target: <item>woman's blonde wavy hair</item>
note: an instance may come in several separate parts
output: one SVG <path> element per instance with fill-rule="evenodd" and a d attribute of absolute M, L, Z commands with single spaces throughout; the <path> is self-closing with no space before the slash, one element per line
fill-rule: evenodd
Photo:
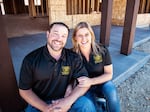
<path fill-rule="evenodd" d="M 74 51 L 80 55 L 81 57 L 81 51 L 79 46 L 75 38 L 76 38 L 76 34 L 79 29 L 83 28 L 87 28 L 91 34 L 92 39 L 91 40 L 91 49 L 94 55 L 99 55 L 100 54 L 99 51 L 103 52 L 102 51 L 102 48 L 101 50 L 100 45 L 95 42 L 95 35 L 92 28 L 89 24 L 90 23 L 85 22 L 81 22 L 77 24 L 73 32 L 72 41 L 73 47 L 73 51 Z"/>

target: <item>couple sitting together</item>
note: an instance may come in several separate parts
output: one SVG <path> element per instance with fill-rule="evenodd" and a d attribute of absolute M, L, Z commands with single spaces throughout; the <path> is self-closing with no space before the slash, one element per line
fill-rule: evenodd
<path fill-rule="evenodd" d="M 22 63 L 20 72 L 19 87 L 19 92 L 21 96 L 28 104 L 27 108 L 24 110 L 27 112 L 41 112 L 39 111 L 46 112 L 97 112 L 96 98 L 102 94 L 106 100 L 106 107 L 108 112 L 120 112 L 120 106 L 117 94 L 116 88 L 111 80 L 113 76 L 113 67 L 110 55 L 108 49 L 103 45 L 99 44 L 95 42 L 95 36 L 93 31 L 90 25 L 86 22 L 82 22 L 78 23 L 73 32 L 72 39 L 73 48 L 69 49 L 65 48 L 69 32 L 69 29 L 67 25 L 61 22 L 53 22 L 49 27 L 47 34 L 47 41 L 45 45 L 37 49 L 26 55 Z"/>

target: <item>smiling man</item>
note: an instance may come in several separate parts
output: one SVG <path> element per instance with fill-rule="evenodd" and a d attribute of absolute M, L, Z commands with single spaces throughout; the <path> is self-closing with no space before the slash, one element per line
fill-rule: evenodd
<path fill-rule="evenodd" d="M 95 107 L 91 101 L 87 98 L 83 96 L 82 95 L 90 88 L 88 87 L 79 87 L 78 85 L 68 93 L 67 92 L 66 90 L 69 84 L 75 80 L 78 80 L 81 76 L 87 77 L 87 72 L 84 67 L 80 58 L 77 54 L 65 48 L 64 47 L 67 41 L 69 30 L 68 26 L 63 23 L 59 22 L 54 22 L 56 23 L 51 24 L 48 31 L 47 32 L 47 44 L 44 46 L 33 51 L 26 56 L 23 61 L 20 73 L 19 88 L 19 90 L 20 94 L 25 101 L 29 104 L 27 108 L 24 110 L 27 112 L 40 112 L 38 111 L 47 112 L 96 112 Z"/>

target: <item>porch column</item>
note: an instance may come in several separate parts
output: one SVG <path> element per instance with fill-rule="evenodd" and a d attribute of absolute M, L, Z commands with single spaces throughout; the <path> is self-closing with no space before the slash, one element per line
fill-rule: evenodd
<path fill-rule="evenodd" d="M 102 13 L 101 18 L 102 16 L 101 20 L 101 24 L 100 39 L 100 43 L 105 44 L 103 45 L 109 46 L 110 36 L 111 25 L 112 17 L 112 8 L 113 0 L 102 0 Z"/>
<path fill-rule="evenodd" d="M 131 53 L 134 40 L 134 37 L 136 25 L 136 21 L 139 7 L 140 0 L 127 0 L 126 11 L 125 15 L 125 19 L 123 31 L 122 41 L 121 45 L 121 49 L 120 53 L 126 55 L 132 54 Z"/>
<path fill-rule="evenodd" d="M 12 63 L 10 52 L 8 45 L 8 42 L 4 25 L 4 23 L 2 15 L 0 13 L 0 112 L 18 112 L 22 109 L 24 105 L 20 96 L 19 96 L 17 84 L 15 75 Z"/>

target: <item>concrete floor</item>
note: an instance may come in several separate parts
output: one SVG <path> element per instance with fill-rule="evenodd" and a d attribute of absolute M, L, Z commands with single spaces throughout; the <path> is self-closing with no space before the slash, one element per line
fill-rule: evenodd
<path fill-rule="evenodd" d="M 13 63 L 17 81 L 18 81 L 19 77 L 20 68 L 22 60 L 26 54 L 35 49 L 45 44 L 46 43 L 46 39 L 45 30 L 47 27 L 48 20 L 45 18 L 31 19 L 27 17 L 21 17 L 23 16 L 16 18 L 15 18 L 14 17 L 12 21 L 9 21 L 12 23 L 7 22 L 10 26 L 6 25 L 7 33 L 9 38 L 8 40 L 12 58 Z M 118 85 L 127 78 L 135 72 L 145 64 L 150 57 L 150 54 L 148 54 L 141 52 L 137 51 L 133 49 L 131 54 L 127 56 L 120 54 L 121 40 L 123 28 L 118 26 L 112 26 L 111 31 L 110 44 L 109 49 L 112 59 L 114 67 L 114 74 L 113 81 L 114 81 L 116 85 Z M 150 39 L 150 30 L 149 28 L 145 29 L 142 29 L 136 28 L 135 35 L 134 43 L 133 47 L 134 47 Z M 99 43 L 100 27 L 101 26 L 93 26 L 93 29 L 97 38 L 96 39 Z M 71 49 L 72 45 L 71 40 L 72 30 L 71 30 L 66 47 Z M 19 22 L 19 18 L 21 18 L 21 22 Z"/>

